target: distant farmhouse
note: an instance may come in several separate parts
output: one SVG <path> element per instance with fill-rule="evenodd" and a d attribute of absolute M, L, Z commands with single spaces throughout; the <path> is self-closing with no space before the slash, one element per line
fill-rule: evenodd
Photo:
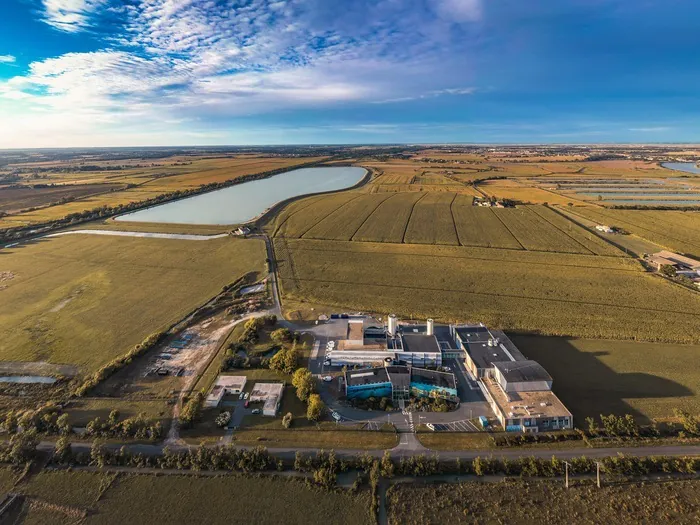
<path fill-rule="evenodd" d="M 673 269 L 676 276 L 682 276 L 694 282 L 700 288 L 700 261 L 673 252 L 665 251 L 661 251 L 654 254 L 646 256 L 645 260 L 659 271 L 662 271 L 665 267 Z"/>

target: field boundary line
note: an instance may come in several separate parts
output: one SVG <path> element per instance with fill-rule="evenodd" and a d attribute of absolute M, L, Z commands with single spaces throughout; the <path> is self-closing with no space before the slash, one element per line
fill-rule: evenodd
<path fill-rule="evenodd" d="M 578 222 L 574 218 L 555 208 L 550 208 L 553 212 L 572 222 L 577 225 L 581 228 L 594 235 L 599 239 L 615 248 L 616 249 L 622 252 L 622 255 L 618 257 L 626 258 L 630 258 L 630 256 L 625 249 L 619 246 L 611 240 L 607 238 L 603 237 L 599 235 L 594 231 L 583 224 Z M 616 256 L 608 255 L 611 257 L 615 257 Z"/>
<path fill-rule="evenodd" d="M 510 234 L 521 247 L 523 251 L 528 251 L 521 242 L 515 235 L 511 230 L 505 223 L 491 207 L 489 207 L 489 209 L 496 217 L 502 224 Z"/>
<path fill-rule="evenodd" d="M 349 199 L 320 219 L 307 229 L 297 238 L 302 240 L 309 231 L 332 215 L 336 213 L 345 206 L 351 202 L 352 202 L 360 197 L 365 194 L 359 193 L 353 197 Z"/>
<path fill-rule="evenodd" d="M 410 225 L 411 220 L 416 206 L 419 202 L 429 194 L 429 192 L 426 192 L 426 193 L 414 202 L 411 208 L 411 210 L 408 217 L 402 238 L 401 243 L 401 244 L 405 244 L 405 239 L 407 231 Z"/>
<path fill-rule="evenodd" d="M 458 231 L 456 225 L 456 223 L 453 210 L 453 205 L 457 197 L 458 193 L 455 192 L 452 200 L 450 204 L 450 213 L 454 230 L 456 241 L 457 239 L 457 245 L 460 246 L 462 245 L 460 240 Z"/>
<path fill-rule="evenodd" d="M 511 299 L 520 299 L 530 301 L 541 301 L 545 302 L 607 307 L 649 312 L 681 315 L 700 318 L 700 313 L 685 312 L 672 310 L 663 310 L 654 308 L 650 308 L 604 303 L 540 297 L 497 293 L 491 292 L 483 292 L 438 288 L 401 285 L 394 284 L 351 282 L 305 278 L 300 281 L 363 287 L 370 285 L 374 287 L 440 292 L 495 297 L 499 297 Z"/>
<path fill-rule="evenodd" d="M 579 241 L 557 226 L 537 211 L 535 207 L 528 206 L 528 209 L 537 216 L 551 226 L 562 233 L 567 237 L 580 246 L 585 250 L 591 254 L 597 256 L 598 254 L 594 252 L 589 248 L 584 245 Z"/>
<path fill-rule="evenodd" d="M 394 195 L 390 194 L 379 203 L 368 215 L 361 223 L 347 241 L 354 241 L 354 237 L 359 231 L 382 205 L 387 201 L 393 197 L 401 193 L 396 192 Z"/>

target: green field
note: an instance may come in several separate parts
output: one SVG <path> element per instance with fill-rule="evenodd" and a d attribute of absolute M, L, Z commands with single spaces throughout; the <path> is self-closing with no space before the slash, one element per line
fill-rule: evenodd
<path fill-rule="evenodd" d="M 246 523 L 259 523 L 326 524 L 331 516 L 333 523 L 348 524 L 373 524 L 369 509 L 369 497 L 367 493 L 354 495 L 342 491 L 328 492 L 309 487 L 302 480 L 278 478 L 273 476 L 250 476 L 238 475 L 216 476 L 133 474 L 60 470 L 56 471 L 41 471 L 12 490 L 39 503 L 31 507 L 26 500 L 18 523 L 84 523 L 88 524 L 137 523 L 187 524 L 196 523 L 229 523 L 236 520 Z M 80 518 L 68 513 L 83 513 L 87 511 L 87 518 Z"/>
<path fill-rule="evenodd" d="M 618 227 L 672 250 L 700 256 L 700 212 L 696 212 L 644 210 L 625 210 L 607 209 L 595 207 L 577 207 L 571 212 L 598 223 Z"/>
<path fill-rule="evenodd" d="M 235 521 L 260 524 L 325 524 L 329 522 L 341 524 L 368 524 L 373 523 L 369 510 L 369 499 L 367 495 L 352 495 L 344 493 L 331 493 L 307 487 L 302 481 L 265 476 L 255 477 L 236 476 L 214 477 L 133 475 L 121 477 L 99 502 L 95 514 L 90 515 L 84 522 L 89 525 L 120 523 L 165 523 L 169 524 L 216 523 L 226 524 Z"/>
<path fill-rule="evenodd" d="M 125 353 L 151 333 L 164 329 L 219 292 L 222 286 L 250 273 L 264 270 L 265 250 L 263 241 L 226 238 L 207 241 L 189 241 L 80 235 L 34 241 L 0 252 L 0 273 L 13 276 L 0 284 L 0 333 L 0 352 L 5 361 L 44 361 L 79 365 L 81 373 L 90 373 L 117 356 Z"/>
<path fill-rule="evenodd" d="M 322 241 L 301 239 L 275 239 L 275 250 L 284 294 L 294 300 L 382 313 L 394 312 L 404 317 L 424 318 L 431 317 L 445 321 L 481 321 L 492 327 L 543 334 L 697 343 L 700 339 L 697 328 L 700 322 L 700 296 L 693 291 L 671 285 L 661 278 L 644 272 L 636 261 L 628 258 L 494 249 L 488 248 Z"/>
<path fill-rule="evenodd" d="M 647 422 L 651 419 L 664 419 L 673 417 L 674 407 L 696 414 L 700 413 L 700 370 L 697 365 L 700 355 L 700 345 L 683 345 L 606 340 L 573 339 L 550 337 L 511 336 L 512 340 L 525 355 L 541 363 L 554 378 L 553 390 L 573 413 L 575 422 L 580 426 L 585 426 L 584 419 L 589 416 L 597 417 L 601 414 L 634 414 L 641 422 Z"/>
<path fill-rule="evenodd" d="M 387 494 L 388 520 L 389 525 L 457 523 L 534 523 L 560 524 L 581 523 L 614 523 L 619 524 L 664 523 L 691 524 L 700 521 L 700 480 L 646 483 L 624 483 L 596 488 L 591 481 L 566 489 L 562 481 L 507 481 L 498 483 L 478 482 L 466 482 L 458 484 L 438 484 L 434 485 L 398 484 L 390 488 Z"/>

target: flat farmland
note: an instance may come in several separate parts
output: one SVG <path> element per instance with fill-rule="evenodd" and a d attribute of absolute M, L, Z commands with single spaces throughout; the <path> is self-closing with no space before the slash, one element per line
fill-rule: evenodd
<path fill-rule="evenodd" d="M 305 234 L 326 217 L 351 201 L 365 196 L 365 194 L 354 192 L 343 192 L 339 193 L 297 201 L 290 207 L 285 209 L 279 216 L 277 220 L 277 225 L 274 231 L 275 235 L 279 235 L 293 238 L 301 237 Z"/>
<path fill-rule="evenodd" d="M 695 414 L 700 413 L 700 369 L 695 365 L 700 357 L 700 345 L 684 345 L 661 343 L 609 340 L 577 339 L 511 335 L 512 340 L 526 356 L 541 363 L 555 379 L 553 389 L 571 411 L 579 426 L 585 426 L 584 419 L 589 416 L 596 418 L 601 414 L 631 414 L 645 424 L 652 419 L 662 420 L 674 417 L 674 409 L 682 409 Z"/>
<path fill-rule="evenodd" d="M 488 195 L 500 199 L 510 199 L 526 203 L 541 204 L 545 203 L 563 205 L 574 204 L 581 205 L 585 202 L 575 198 L 561 195 L 514 181 L 508 180 L 489 180 L 478 184 L 477 187 L 482 191 Z"/>
<path fill-rule="evenodd" d="M 29 242 L 0 252 L 0 275 L 9 276 L 0 283 L 0 350 L 4 360 L 44 362 L 79 365 L 81 374 L 90 373 L 115 357 L 125 353 L 151 333 L 164 329 L 219 292 L 223 286 L 250 272 L 263 272 L 265 264 L 265 250 L 263 241 L 226 238 L 202 241 L 95 236 L 77 234 Z"/>
<path fill-rule="evenodd" d="M 332 239 L 333 240 L 351 240 L 358 230 L 370 217 L 379 206 L 392 196 L 389 194 L 364 194 L 357 198 L 349 201 L 345 204 L 337 208 L 320 221 L 304 234 L 304 238 Z"/>
<path fill-rule="evenodd" d="M 416 203 L 411 214 L 404 238 L 405 243 L 458 245 L 457 233 L 452 215 L 451 207 L 457 195 L 452 193 L 427 193 L 425 197 Z"/>
<path fill-rule="evenodd" d="M 527 206 L 519 206 L 515 208 L 501 208 L 493 210 L 495 214 L 518 240 L 526 250 L 531 250 L 570 253 L 592 254 L 593 252 L 579 242 L 544 219 Z"/>
<path fill-rule="evenodd" d="M 459 243 L 464 246 L 478 246 L 500 248 L 523 249 L 523 247 L 504 225 L 491 208 L 473 206 L 471 197 L 458 195 L 453 204 L 452 211 L 458 235 Z"/>
<path fill-rule="evenodd" d="M 620 227 L 629 232 L 672 250 L 693 254 L 700 256 L 700 212 L 667 211 L 653 210 L 622 210 L 593 207 L 577 207 L 572 213 L 601 224 Z"/>
<path fill-rule="evenodd" d="M 34 188 L 29 186 L 22 187 L 0 188 L 0 211 L 9 212 L 17 211 L 33 207 L 43 206 L 53 203 L 58 202 L 63 199 L 77 199 L 97 193 L 101 193 L 108 192 L 122 188 L 124 185 L 112 184 L 68 184 L 64 185 Z"/>
<path fill-rule="evenodd" d="M 578 484 L 566 489 L 562 481 L 509 480 L 496 483 L 476 481 L 453 484 L 395 484 L 387 491 L 388 525 L 458 523 L 509 523 L 520 524 L 543 523 L 555 525 L 607 523 L 624 524 L 640 524 L 659 523 L 692 524 L 700 521 L 700 481 L 694 480 L 611 484 L 599 489 L 590 481 Z"/>
<path fill-rule="evenodd" d="M 700 297 L 693 291 L 670 285 L 663 279 L 644 272 L 636 261 L 628 258 L 468 247 L 276 239 L 275 245 L 284 295 L 294 300 L 383 313 L 394 312 L 405 317 L 431 317 L 445 321 L 480 321 L 497 328 L 541 334 L 691 343 L 699 343 Z"/>
<path fill-rule="evenodd" d="M 547 222 L 571 238 L 592 253 L 599 255 L 622 256 L 623 254 L 619 249 L 597 236 L 597 235 L 574 223 L 570 220 L 548 207 L 542 206 L 528 206 L 527 209 L 535 213 Z"/>
<path fill-rule="evenodd" d="M 356 232 L 352 240 L 363 241 L 401 243 L 414 205 L 427 194 L 416 193 L 397 193 L 381 203 Z"/>

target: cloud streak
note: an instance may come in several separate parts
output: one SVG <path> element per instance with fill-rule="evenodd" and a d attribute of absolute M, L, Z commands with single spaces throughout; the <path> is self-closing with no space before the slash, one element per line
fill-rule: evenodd
<path fill-rule="evenodd" d="M 12 55 L 0 55 L 0 64 L 12 64 L 16 62 L 16 57 Z"/>

